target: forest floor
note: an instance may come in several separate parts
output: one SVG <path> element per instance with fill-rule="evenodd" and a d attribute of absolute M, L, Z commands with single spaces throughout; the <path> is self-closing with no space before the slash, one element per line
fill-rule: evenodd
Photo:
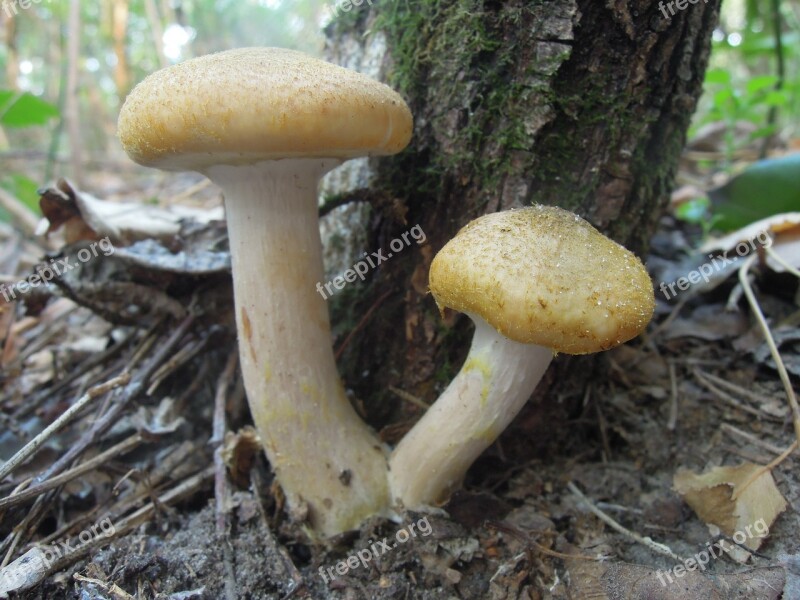
<path fill-rule="evenodd" d="M 668 300 L 657 288 L 698 267 L 686 261 L 686 249 L 697 245 L 699 232 L 667 216 L 653 239 L 648 265 L 656 285 L 657 312 L 646 335 L 601 356 L 599 373 L 572 414 L 560 421 L 538 418 L 539 404 L 529 403 L 514 425 L 471 469 L 465 489 L 434 514 L 405 514 L 400 522 L 377 519 L 325 546 L 310 541 L 302 526 L 288 520 L 267 465 L 245 426 L 249 418 L 235 367 L 235 332 L 231 321 L 229 274 L 218 260 L 225 229 L 212 225 L 181 232 L 191 259 L 178 270 L 157 252 L 115 252 L 114 261 L 86 262 L 61 289 L 60 300 L 43 288 L 26 293 L 24 310 L 5 309 L 0 315 L 4 333 L 0 410 L 0 455 L 7 459 L 81 395 L 88 407 L 46 440 L 34 457 L 0 480 L 0 563 L 7 564 L 38 544 L 48 561 L 17 566 L 15 577 L 27 577 L 33 589 L 10 597 L 105 599 L 339 598 L 412 599 L 601 599 L 800 598 L 800 473 L 795 452 L 776 462 L 795 440 L 784 390 L 761 331 L 731 272 L 713 289 L 689 289 Z M 792 378 L 800 377 L 797 280 L 753 265 L 756 293 Z M 534 442 L 527 464 L 509 464 L 503 454 L 504 442 L 524 433 Z M 16 244 L 16 263 L 3 265 L 3 271 L 24 274 L 22 256 L 42 251 L 5 230 L 4 245 Z M 729 471 L 715 480 L 674 477 L 684 468 L 701 475 L 720 465 L 738 467 L 749 475 Z M 351 556 L 362 556 L 341 575 L 335 569 Z M 204 307 L 203 314 L 185 311 L 191 302 Z"/>

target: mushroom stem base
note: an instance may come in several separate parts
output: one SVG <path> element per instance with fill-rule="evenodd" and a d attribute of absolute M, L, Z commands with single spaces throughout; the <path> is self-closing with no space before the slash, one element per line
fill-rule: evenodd
<path fill-rule="evenodd" d="M 553 354 L 550 349 L 535 345 L 520 344 L 504 337 L 479 317 L 472 316 L 476 328 L 469 354 L 459 373 L 427 412 L 404 437 L 390 458 L 390 489 L 395 502 L 407 508 L 416 508 L 443 503 L 460 486 L 469 467 L 497 438 L 526 403 L 551 362 Z"/>

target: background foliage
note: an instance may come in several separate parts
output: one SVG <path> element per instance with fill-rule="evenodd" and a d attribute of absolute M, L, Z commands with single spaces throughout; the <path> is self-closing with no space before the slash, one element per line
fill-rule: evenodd
<path fill-rule="evenodd" d="M 320 55 L 324 45 L 323 29 L 337 9 L 333 0 L 157 0 L 41 0 L 24 11 L 15 0 L 0 0 L 0 22 L 3 34 L 0 55 L 0 185 L 33 209 L 37 202 L 36 188 L 57 176 L 69 175 L 80 180 L 79 169 L 107 169 L 115 161 L 126 162 L 114 135 L 117 112 L 129 89 L 154 69 L 188 58 L 237 46 L 268 45 L 289 47 Z M 760 148 L 750 160 L 765 156 L 769 145 L 790 144 L 797 133 L 800 111 L 800 4 L 794 0 L 726 0 L 714 39 L 711 67 L 707 73 L 705 91 L 690 134 L 695 137 L 715 127 L 721 137 L 719 156 L 709 155 L 709 166 L 732 172 L 746 149 Z M 709 201 L 703 198 L 682 208 L 684 217 L 707 222 Z M 382 4 L 403 0 L 374 0 L 371 7 L 365 2 L 345 12 L 339 7 L 340 18 L 358 18 L 360 11 L 382 11 Z M 75 72 L 75 94 L 67 90 L 70 68 Z M 70 7 L 76 7 L 79 19 L 70 19 Z M 69 40 L 76 40 L 75 55 L 71 57 Z"/>

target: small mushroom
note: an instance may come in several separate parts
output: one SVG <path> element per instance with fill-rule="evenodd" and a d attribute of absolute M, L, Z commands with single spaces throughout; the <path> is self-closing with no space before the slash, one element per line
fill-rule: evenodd
<path fill-rule="evenodd" d="M 476 326 L 470 352 L 458 375 L 397 446 L 390 459 L 390 488 L 395 502 L 409 508 L 442 503 L 459 487 L 469 467 L 509 424 L 534 391 L 556 352 L 583 354 L 609 349 L 638 335 L 646 326 L 655 310 L 652 283 L 640 259 L 575 215 L 556 207 L 534 206 L 482 216 L 467 225 L 435 256 L 430 269 L 430 289 L 441 311 L 446 307 L 468 314 Z"/>
<path fill-rule="evenodd" d="M 156 72 L 139 84 L 127 98 L 119 117 L 119 136 L 127 153 L 139 164 L 175 171 L 198 170 L 220 186 L 225 194 L 242 372 L 251 412 L 272 466 L 292 508 L 308 507 L 312 527 L 323 535 L 332 535 L 357 526 L 365 517 L 384 511 L 388 500 L 386 452 L 374 433 L 357 415 L 346 396 L 333 359 L 328 309 L 315 287 L 324 278 L 318 219 L 318 183 L 322 175 L 351 157 L 396 154 L 409 143 L 413 119 L 404 100 L 390 88 L 359 73 L 290 50 L 271 48 L 246 48 L 200 57 Z"/>

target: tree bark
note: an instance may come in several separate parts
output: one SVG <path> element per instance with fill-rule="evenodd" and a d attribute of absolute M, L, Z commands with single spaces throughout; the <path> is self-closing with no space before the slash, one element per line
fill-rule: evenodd
<path fill-rule="evenodd" d="M 369 421 L 393 442 L 421 412 L 414 403 L 400 401 L 391 390 L 392 385 L 431 403 L 456 373 L 468 349 L 471 333 L 467 318 L 446 314 L 443 320 L 427 292 L 427 272 L 433 255 L 462 225 L 485 213 L 533 203 L 553 204 L 572 210 L 641 256 L 666 205 L 687 130 L 700 93 L 720 0 L 691 4 L 667 18 L 652 0 L 579 0 L 519 1 L 429 0 L 414 2 L 380 0 L 342 15 L 329 29 L 329 55 L 343 64 L 365 64 L 379 55 L 382 76 L 407 98 L 416 122 L 412 147 L 397 157 L 375 159 L 371 164 L 374 178 L 368 189 L 349 194 L 373 200 L 366 251 L 388 248 L 389 242 L 418 223 L 427 235 L 427 244 L 400 252 L 374 272 L 368 285 L 355 285 L 331 301 L 333 323 L 340 325 L 338 341 L 356 329 L 341 359 L 344 380 L 362 402 Z M 516 436 L 530 457 L 530 432 L 549 427 L 578 404 L 598 362 L 590 357 L 559 356 L 535 396 L 574 399 L 544 411 L 535 399 L 516 422 Z"/>

